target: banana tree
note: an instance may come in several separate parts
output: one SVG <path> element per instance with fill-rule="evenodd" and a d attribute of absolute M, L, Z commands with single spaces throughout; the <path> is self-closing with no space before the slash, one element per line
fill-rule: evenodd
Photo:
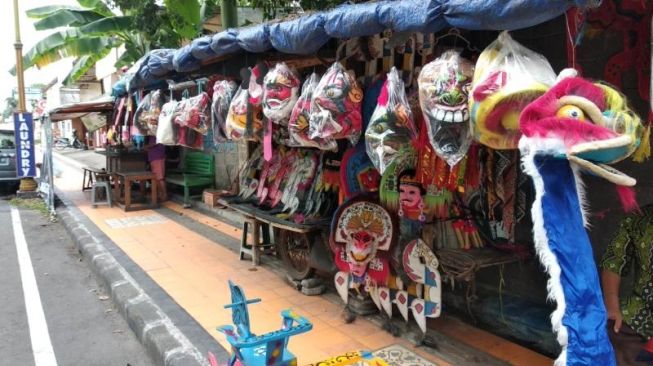
<path fill-rule="evenodd" d="M 63 80 L 64 85 L 73 83 L 86 73 L 95 63 L 110 53 L 112 49 L 123 46 L 125 51 L 117 61 L 116 67 L 132 64 L 152 48 L 178 47 L 183 39 L 189 39 L 196 35 L 201 28 L 203 6 L 208 0 L 187 0 L 165 1 L 165 8 L 155 4 L 154 0 L 142 0 L 138 2 L 123 2 L 112 0 L 77 0 L 79 6 L 49 5 L 31 9 L 26 12 L 27 16 L 35 20 L 34 25 L 37 30 L 55 30 L 53 34 L 48 35 L 27 51 L 23 58 L 24 68 L 42 67 L 66 57 L 76 57 L 73 66 L 69 74 Z M 159 24 L 155 33 L 142 28 L 143 14 L 138 14 L 133 7 L 144 3 L 149 4 L 157 13 L 149 13 L 145 16 L 156 19 L 166 19 L 165 24 Z M 106 4 L 111 3 L 114 9 L 120 9 L 120 15 Z M 155 36 L 166 34 L 164 42 Z M 15 74 L 15 68 L 10 71 Z"/>

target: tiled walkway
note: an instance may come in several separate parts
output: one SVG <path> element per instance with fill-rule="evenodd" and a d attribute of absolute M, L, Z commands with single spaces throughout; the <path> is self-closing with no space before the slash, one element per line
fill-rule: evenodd
<path fill-rule="evenodd" d="M 261 266 L 254 269 L 248 261 L 239 261 L 237 253 L 152 210 L 147 210 L 125 213 L 121 209 L 102 206 L 95 208 L 90 207 L 90 193 L 81 193 L 81 174 L 68 167 L 61 167 L 63 175 L 55 180 L 55 184 L 86 215 L 181 306 L 228 350 L 228 343 L 215 329 L 218 325 L 231 324 L 231 313 L 221 306 L 231 301 L 226 280 L 230 279 L 242 286 L 248 298 L 261 297 L 263 302 L 249 307 L 253 330 L 259 334 L 280 328 L 280 310 L 290 308 L 309 318 L 315 327 L 311 332 L 291 338 L 290 348 L 298 357 L 301 365 L 350 351 L 361 349 L 375 350 L 394 344 L 401 344 L 438 365 L 449 364 L 399 338 L 395 338 L 362 318 L 351 324 L 344 324 L 340 317 L 342 306 L 322 297 L 303 296 L 289 286 L 271 270 Z M 500 359 L 511 360 L 513 364 L 530 366 L 551 365 L 551 360 L 529 350 L 467 325 L 445 317 L 438 322 L 451 335 Z M 168 202 L 164 206 L 240 240 L 241 231 L 218 220 Z"/>

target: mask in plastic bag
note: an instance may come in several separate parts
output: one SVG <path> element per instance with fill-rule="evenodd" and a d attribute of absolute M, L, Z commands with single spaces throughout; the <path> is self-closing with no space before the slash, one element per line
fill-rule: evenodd
<path fill-rule="evenodd" d="M 465 155 L 472 141 L 469 123 L 468 94 L 473 74 L 474 67 L 471 62 L 463 58 L 455 51 L 447 51 L 438 58 L 423 67 L 418 80 L 420 105 L 427 128 L 430 143 L 433 147 L 437 155 L 443 159 L 451 166 L 459 162 Z"/>
<path fill-rule="evenodd" d="M 311 109 L 311 102 L 314 91 L 318 83 L 318 77 L 314 72 L 304 83 L 302 87 L 302 91 L 300 96 L 293 108 L 290 117 L 288 126 L 289 134 L 288 146 L 307 147 L 314 147 L 326 150 L 333 150 L 337 148 L 337 144 L 335 140 L 331 139 L 319 139 L 321 138 L 311 139 L 309 136 L 309 125 Z"/>
<path fill-rule="evenodd" d="M 249 73 L 245 72 L 243 74 L 243 84 L 248 83 L 248 101 L 246 117 L 246 126 L 244 135 L 245 139 L 252 141 L 261 141 L 264 133 L 264 117 L 262 108 L 263 86 L 263 80 L 264 76 L 267 71 L 267 66 L 263 63 L 259 63 L 254 67 L 248 69 Z"/>
<path fill-rule="evenodd" d="M 334 139 L 342 139 L 347 138 L 352 144 L 356 144 L 361 134 L 362 126 L 361 106 L 363 98 L 363 92 L 353 76 L 347 72 L 340 63 L 336 62 L 327 71 L 321 79 L 314 93 L 312 103 L 309 136 L 311 138 Z"/>
<path fill-rule="evenodd" d="M 243 77 L 244 83 L 246 80 L 248 87 L 249 99 L 249 103 L 256 106 L 260 106 L 262 104 L 263 92 L 263 81 L 264 77 L 267 72 L 267 66 L 263 63 L 259 63 L 252 68 L 249 68 L 249 73 L 245 72 L 242 73 L 247 75 Z"/>
<path fill-rule="evenodd" d="M 178 112 L 178 101 L 170 101 L 163 105 L 159 116 L 158 127 L 156 133 L 156 138 L 157 142 L 166 145 L 176 145 L 177 139 L 177 126 L 173 122 L 174 119 Z"/>
<path fill-rule="evenodd" d="M 300 81 L 296 73 L 292 70 L 284 63 L 279 63 L 265 75 L 263 86 L 263 114 L 274 123 L 285 125 L 298 98 Z"/>
<path fill-rule="evenodd" d="M 504 32 L 482 52 L 477 61 L 471 89 L 470 102 L 471 120 L 474 138 L 481 143 L 494 149 L 516 149 L 521 135 L 519 131 L 519 116 L 524 107 L 544 93 L 555 83 L 556 76 L 547 60 L 541 55 L 530 50 L 513 40 L 507 32 Z"/>
<path fill-rule="evenodd" d="M 211 106 L 212 116 L 212 120 L 214 143 L 220 143 L 229 139 L 226 126 L 226 120 L 232 98 L 238 88 L 234 81 L 221 80 L 215 83 L 213 87 L 212 108 Z"/>
<path fill-rule="evenodd" d="M 247 88 L 239 87 L 231 101 L 228 111 L 226 121 L 226 134 L 227 138 L 235 140 L 240 140 L 244 139 L 246 130 L 247 120 L 248 101 L 249 97 Z"/>
<path fill-rule="evenodd" d="M 381 174 L 396 156 L 399 151 L 411 145 L 411 141 L 418 136 L 414 125 L 412 113 L 406 97 L 403 81 L 399 77 L 396 68 L 393 67 L 388 75 L 379 95 L 377 104 L 365 133 L 365 140 L 367 153 L 374 165 Z"/>
<path fill-rule="evenodd" d="M 210 98 L 206 92 L 204 92 L 196 96 L 179 102 L 179 108 L 182 112 L 174 119 L 175 123 L 183 127 L 189 128 L 203 135 L 208 134 L 208 127 Z"/>
<path fill-rule="evenodd" d="M 161 108 L 164 103 L 166 98 L 162 94 L 160 90 L 155 90 L 144 97 L 137 109 L 134 117 L 135 125 L 140 133 L 145 136 L 156 136 L 156 132 L 158 124 L 158 119 L 161 112 Z"/>

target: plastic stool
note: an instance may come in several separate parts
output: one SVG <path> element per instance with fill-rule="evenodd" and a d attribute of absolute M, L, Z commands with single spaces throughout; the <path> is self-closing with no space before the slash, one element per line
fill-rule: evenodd
<path fill-rule="evenodd" d="M 105 204 L 112 208 L 111 193 L 111 189 L 109 181 L 97 181 L 93 183 L 92 188 L 91 196 L 92 200 L 92 205 L 95 209 L 99 204 Z M 98 188 L 103 188 L 105 191 L 105 200 L 101 201 L 97 199 Z"/>

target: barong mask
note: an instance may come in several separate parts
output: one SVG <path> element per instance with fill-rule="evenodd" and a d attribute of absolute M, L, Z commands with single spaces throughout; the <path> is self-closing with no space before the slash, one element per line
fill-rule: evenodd
<path fill-rule="evenodd" d="M 352 199 L 340 207 L 334 216 L 333 228 L 331 236 L 331 242 L 334 250 L 336 263 L 341 271 L 348 272 L 360 280 L 370 274 L 375 282 L 384 282 L 389 273 L 387 259 L 380 259 L 379 255 L 388 251 L 394 240 L 395 225 L 388 211 L 376 203 L 359 199 Z"/>

